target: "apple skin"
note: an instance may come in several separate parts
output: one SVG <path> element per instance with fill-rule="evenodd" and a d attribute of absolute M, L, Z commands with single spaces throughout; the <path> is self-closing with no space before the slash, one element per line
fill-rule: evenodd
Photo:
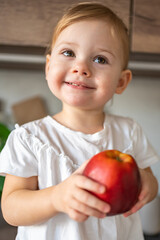
<path fill-rule="evenodd" d="M 130 210 L 135 204 L 138 200 L 138 197 L 141 190 L 141 180 L 139 170 L 136 163 L 134 159 L 131 155 L 125 154 L 117 150 L 107 150 L 94 155 L 84 169 L 83 174 L 84 175 L 102 184 L 106 187 L 106 191 L 102 194 L 92 193 L 93 194 L 102 200 L 108 203 L 111 207 L 111 209 L 107 216 L 111 216 L 124 213 Z"/>

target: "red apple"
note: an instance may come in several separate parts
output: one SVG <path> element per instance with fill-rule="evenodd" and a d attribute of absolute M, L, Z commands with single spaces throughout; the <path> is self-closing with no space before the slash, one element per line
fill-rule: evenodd
<path fill-rule="evenodd" d="M 104 185 L 106 189 L 105 193 L 101 194 L 93 193 L 94 195 L 111 205 L 111 209 L 107 216 L 113 216 L 111 215 L 121 214 L 131 209 L 134 204 L 138 201 L 138 197 L 141 189 L 141 180 L 139 170 L 136 163 L 134 159 L 131 155 L 125 154 L 119 151 L 115 150 L 106 150 L 95 155 L 91 159 L 85 168 L 83 174 L 88 177 Z"/>

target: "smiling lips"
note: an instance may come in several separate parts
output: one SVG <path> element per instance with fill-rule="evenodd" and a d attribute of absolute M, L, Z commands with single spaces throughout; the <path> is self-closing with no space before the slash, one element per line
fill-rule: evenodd
<path fill-rule="evenodd" d="M 85 84 L 81 82 L 64 82 L 67 84 L 75 88 L 82 89 L 96 89 L 92 87 Z"/>

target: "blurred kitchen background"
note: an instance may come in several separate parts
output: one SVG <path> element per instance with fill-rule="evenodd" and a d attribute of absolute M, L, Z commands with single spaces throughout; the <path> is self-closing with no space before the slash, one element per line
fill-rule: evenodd
<path fill-rule="evenodd" d="M 22 124 L 31 120 L 37 119 L 49 114 L 53 115 L 61 109 L 61 104 L 58 99 L 52 95 L 48 88 L 45 78 L 45 55 L 47 46 L 50 41 L 53 28 L 64 9 L 73 3 L 84 1 L 72 0 L 51 0 L 39 0 L 35 1 L 29 0 L 0 0 L 0 122 L 4 124 L 10 131 L 14 129 L 15 123 Z M 160 17 L 159 13 L 160 7 L 160 0 L 106 0 L 100 1 L 113 9 L 124 21 L 129 29 L 130 41 L 130 56 L 129 67 L 133 72 L 133 79 L 128 88 L 122 95 L 116 95 L 105 108 L 107 112 L 119 115 L 128 116 L 135 119 L 140 123 L 153 146 L 160 157 Z M 160 189 L 158 197 L 141 211 L 142 222 L 145 236 L 146 239 L 160 239 Z M 16 233 L 16 228 L 12 227 L 5 223 L 0 212 L 0 240 L 13 240 Z M 152 168 L 160 184 L 160 163 L 156 163 Z M 7 137 L 3 135 L 1 130 L 0 137 Z"/>

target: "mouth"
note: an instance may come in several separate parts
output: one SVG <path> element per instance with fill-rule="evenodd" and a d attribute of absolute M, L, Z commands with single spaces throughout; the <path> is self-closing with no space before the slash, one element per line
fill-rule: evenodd
<path fill-rule="evenodd" d="M 88 85 L 81 82 L 64 82 L 67 84 L 74 87 L 86 89 L 94 89 L 94 87 L 88 86 Z"/>

